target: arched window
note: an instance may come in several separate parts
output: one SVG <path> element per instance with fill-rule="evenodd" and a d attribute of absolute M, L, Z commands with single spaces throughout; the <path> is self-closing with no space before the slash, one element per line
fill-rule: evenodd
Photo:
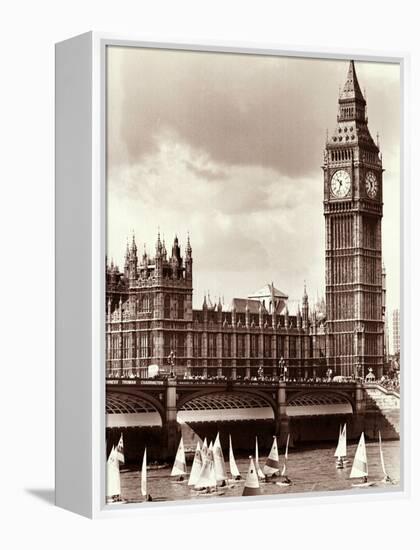
<path fill-rule="evenodd" d="M 177 318 L 179 319 L 183 319 L 184 317 L 184 295 L 183 297 L 182 295 L 178 297 L 177 304 Z"/>
<path fill-rule="evenodd" d="M 141 299 L 141 311 L 144 312 L 148 312 L 150 309 L 150 304 L 149 297 L 148 295 L 144 295 Z"/>
<path fill-rule="evenodd" d="M 171 299 L 169 295 L 165 295 L 164 302 L 164 317 L 167 318 L 171 318 Z"/>

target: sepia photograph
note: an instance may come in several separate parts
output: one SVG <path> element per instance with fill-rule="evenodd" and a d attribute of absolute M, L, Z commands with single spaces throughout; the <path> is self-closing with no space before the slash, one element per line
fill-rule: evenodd
<path fill-rule="evenodd" d="M 389 492 L 400 487 L 400 116 L 400 64 L 394 63 L 141 47 L 106 46 L 106 329 L 106 496 L 108 504 L 221 499 L 232 497 L 334 492 Z"/>

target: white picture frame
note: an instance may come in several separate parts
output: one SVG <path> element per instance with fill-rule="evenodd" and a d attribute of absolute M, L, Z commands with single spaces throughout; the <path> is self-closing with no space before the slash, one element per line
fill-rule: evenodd
<path fill-rule="evenodd" d="M 409 65 L 409 54 L 332 50 L 327 48 L 314 51 L 299 47 L 268 44 L 205 42 L 197 44 L 169 43 L 90 32 L 56 44 L 56 505 L 91 518 L 99 518 L 139 514 L 158 514 L 162 507 L 171 506 L 171 512 L 183 513 L 192 506 L 249 507 L 251 501 L 234 498 L 205 504 L 192 501 L 146 504 L 133 504 L 109 507 L 105 503 L 105 340 L 104 336 L 105 288 L 104 274 L 105 256 L 105 217 L 106 195 L 105 148 L 105 50 L 109 46 L 176 49 L 324 58 L 349 59 L 399 63 L 401 70 L 401 215 L 401 259 L 402 278 L 401 307 L 401 361 L 403 368 L 401 395 L 401 482 L 399 487 L 386 493 L 365 493 L 361 496 L 344 492 L 291 495 L 286 499 L 273 496 L 263 500 L 251 499 L 252 506 L 298 505 L 301 499 L 317 503 L 327 499 L 332 503 L 345 498 L 355 501 L 408 497 L 410 482 L 409 456 L 405 446 L 410 437 L 409 406 L 409 367 L 404 351 L 408 348 L 406 324 L 409 313 L 409 304 L 406 297 L 409 292 L 408 259 L 405 254 L 408 244 L 409 209 L 408 178 L 408 126 L 407 107 L 409 99 L 407 76 Z"/>

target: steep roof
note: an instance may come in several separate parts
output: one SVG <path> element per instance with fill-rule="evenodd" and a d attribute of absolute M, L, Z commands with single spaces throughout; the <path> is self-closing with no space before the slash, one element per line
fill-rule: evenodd
<path fill-rule="evenodd" d="M 358 100 L 365 104 L 366 102 L 361 90 L 358 80 L 355 68 L 354 62 L 355 61 L 351 60 L 349 66 L 346 81 L 340 95 L 340 99 L 347 100 L 357 99 Z"/>
<path fill-rule="evenodd" d="M 252 299 L 271 298 L 272 296 L 275 298 L 287 299 L 288 297 L 286 294 L 274 287 L 273 283 L 267 284 L 263 287 L 257 291 L 247 297 L 252 300 Z"/>

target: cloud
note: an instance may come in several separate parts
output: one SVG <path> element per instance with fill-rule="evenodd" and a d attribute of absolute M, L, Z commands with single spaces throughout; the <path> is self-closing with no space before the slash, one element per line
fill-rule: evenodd
<path fill-rule="evenodd" d="M 309 288 L 324 290 L 324 226 L 322 210 L 322 158 L 326 128 L 333 130 L 336 118 L 338 87 L 345 83 L 347 61 L 322 60 L 128 48 L 108 48 L 108 115 L 107 119 L 108 201 L 108 252 L 121 262 L 127 235 L 135 228 L 139 244 L 145 242 L 152 253 L 158 226 L 169 242 L 176 231 L 184 240 L 190 231 L 194 251 L 195 287 L 199 295 L 207 287 L 231 296 L 245 295 L 273 279 L 289 295 L 300 296 L 303 280 L 307 280 Z M 399 285 L 399 268 L 395 253 L 399 232 L 399 72 L 397 66 L 374 63 L 356 62 L 360 85 L 367 90 L 369 124 L 373 137 L 379 131 L 386 172 L 384 176 L 385 213 L 383 227 L 384 255 L 388 270 L 388 296 L 391 303 L 398 303 Z"/>

